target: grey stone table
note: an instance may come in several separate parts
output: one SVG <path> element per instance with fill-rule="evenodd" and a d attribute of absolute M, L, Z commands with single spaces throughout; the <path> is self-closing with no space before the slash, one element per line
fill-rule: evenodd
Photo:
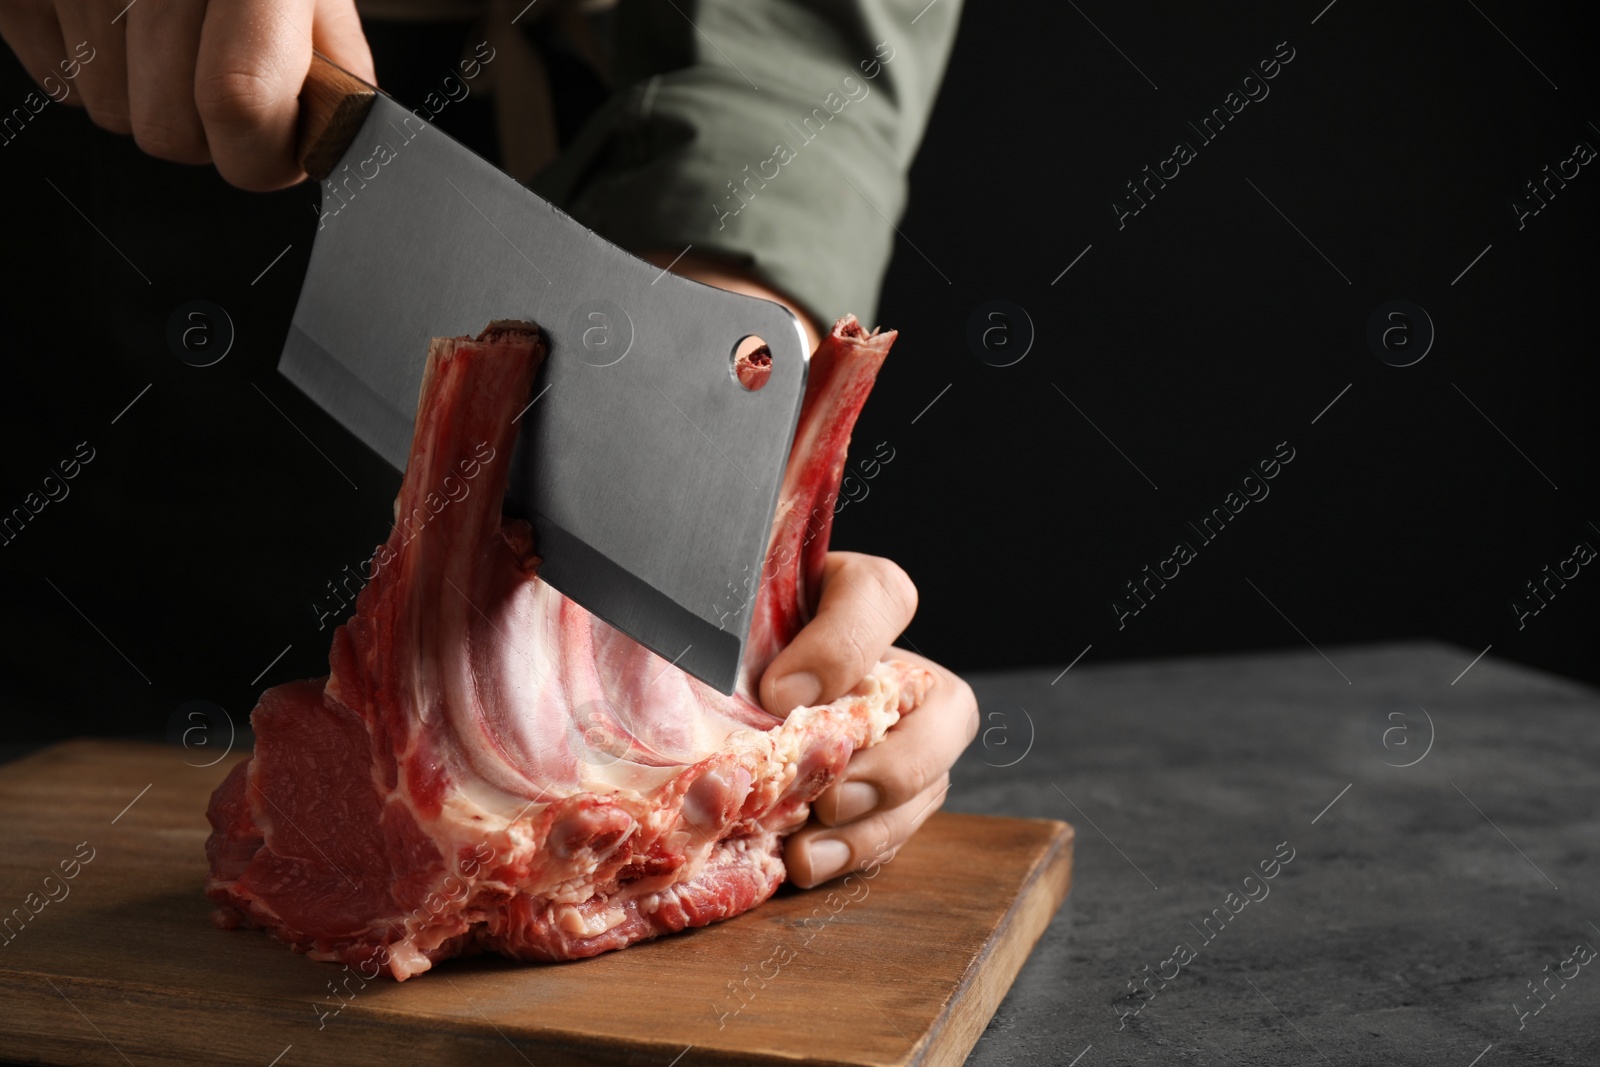
<path fill-rule="evenodd" d="M 1440 644 L 1405 644 L 1116 665 L 1037 671 L 971 676 L 988 728 L 958 764 L 947 805 L 951 810 L 1063 818 L 1078 828 L 1072 892 L 973 1052 L 972 1065 L 1385 1064 L 1498 1067 L 1503 1064 L 1600 1064 L 1600 922 L 1600 693 L 1575 683 Z"/>

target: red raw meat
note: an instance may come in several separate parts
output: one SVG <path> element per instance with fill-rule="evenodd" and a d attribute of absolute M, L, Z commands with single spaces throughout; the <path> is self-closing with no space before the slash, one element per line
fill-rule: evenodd
<path fill-rule="evenodd" d="M 219 926 L 261 926 L 302 952 L 404 980 L 449 957 L 486 949 L 533 961 L 579 958 L 742 913 L 767 899 L 785 877 L 780 839 L 805 823 L 811 801 L 838 776 L 853 751 L 875 743 L 933 684 L 929 672 L 898 660 L 881 663 L 850 695 L 779 719 L 760 708 L 755 683 L 812 612 L 850 432 L 895 333 L 866 333 L 851 315 L 837 323 L 814 357 L 757 596 L 743 679 L 734 697 L 717 693 L 541 583 L 530 526 L 500 513 L 520 411 L 545 351 L 535 327 L 496 322 L 477 337 L 432 341 L 396 523 L 348 622 L 334 633 L 329 678 L 269 688 L 253 711 L 254 757 L 236 766 L 210 800 L 209 883 Z"/>

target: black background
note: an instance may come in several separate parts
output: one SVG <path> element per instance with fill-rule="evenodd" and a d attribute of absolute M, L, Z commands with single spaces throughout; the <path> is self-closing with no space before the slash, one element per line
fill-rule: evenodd
<path fill-rule="evenodd" d="M 1520 630 L 1508 602 L 1583 539 L 1600 547 L 1595 481 L 1593 246 L 1600 177 L 1591 163 L 1520 231 L 1509 202 L 1582 139 L 1598 147 L 1593 11 L 1560 4 L 1362 2 L 1226 5 L 1037 5 L 985 0 L 967 7 L 947 80 L 912 177 L 912 198 L 877 320 L 902 332 L 856 433 L 855 457 L 886 441 L 896 456 L 839 515 L 833 545 L 894 557 L 919 583 L 923 607 L 906 640 L 959 670 L 1104 660 L 1315 644 L 1337 666 L 1341 644 L 1431 635 L 1460 644 L 1462 669 L 1482 650 L 1596 682 L 1600 579 L 1589 566 Z M 318 631 L 311 603 L 384 535 L 398 477 L 274 373 L 315 230 L 309 187 L 261 197 L 227 188 L 210 170 L 154 162 L 68 108 L 51 105 L 0 151 L 7 254 L 0 259 L 10 352 L 0 407 L 0 510 L 9 511 L 84 440 L 96 457 L 0 554 L 9 741 L 165 731 L 185 700 L 214 700 L 240 721 L 265 685 L 324 672 L 330 629 Z M 1152 165 L 1282 40 L 1296 55 L 1230 126 L 1120 231 L 1109 201 Z M 197 297 L 227 308 L 237 335 L 227 359 L 206 369 L 180 363 L 164 340 L 169 314 Z M 1422 305 L 1438 331 L 1427 358 L 1405 369 L 1385 365 L 1364 340 L 1369 313 L 1396 298 Z M 1007 368 L 983 363 L 965 342 L 971 312 L 994 298 L 1024 307 L 1037 334 L 1025 359 Z M 1201 546 L 1188 530 L 1284 440 L 1296 456 L 1213 544 Z M 1199 556 L 1120 630 L 1110 601 L 1183 537 Z M 30 86 L 8 54 L 0 64 L 0 104 L 19 104 Z"/>

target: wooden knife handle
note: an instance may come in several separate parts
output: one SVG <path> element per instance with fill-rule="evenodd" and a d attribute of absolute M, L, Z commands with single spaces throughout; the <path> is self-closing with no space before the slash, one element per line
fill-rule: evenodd
<path fill-rule="evenodd" d="M 315 51 L 309 73 L 299 96 L 300 110 L 297 145 L 299 162 L 308 175 L 319 181 L 327 177 L 356 136 L 375 99 L 377 89 L 336 65 Z"/>

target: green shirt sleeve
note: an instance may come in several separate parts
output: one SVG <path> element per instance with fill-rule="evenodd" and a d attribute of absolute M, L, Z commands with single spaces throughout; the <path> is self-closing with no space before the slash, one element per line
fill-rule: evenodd
<path fill-rule="evenodd" d="M 535 191 L 608 239 L 627 248 L 692 248 L 738 261 L 812 313 L 824 329 L 847 311 L 873 325 L 883 277 L 907 201 L 907 171 L 921 140 L 954 37 L 960 0 L 621 0 L 614 25 L 616 92 L 557 159 L 529 184 Z"/>

